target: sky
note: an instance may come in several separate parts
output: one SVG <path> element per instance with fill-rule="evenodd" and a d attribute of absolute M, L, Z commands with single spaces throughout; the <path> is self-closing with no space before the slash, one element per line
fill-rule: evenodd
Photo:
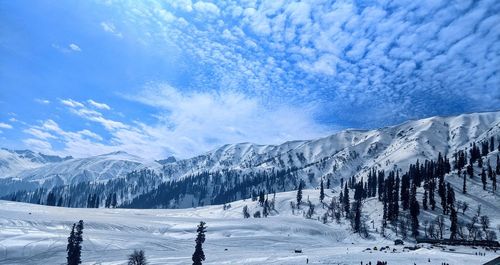
<path fill-rule="evenodd" d="M 500 110 L 500 0 L 422 1 L 330 1 L 320 0 L 298 1 L 231 1 L 186 0 L 112 1 L 0 0 L 0 146 L 13 149 L 29 149 L 45 153 L 81 157 L 123 150 L 146 158 L 159 159 L 172 155 L 182 158 L 194 156 L 227 143 L 250 142 L 262 144 L 278 144 L 288 140 L 309 139 L 325 136 L 346 128 L 368 129 L 397 124 L 406 120 L 438 115 L 455 115 L 459 113 Z"/>

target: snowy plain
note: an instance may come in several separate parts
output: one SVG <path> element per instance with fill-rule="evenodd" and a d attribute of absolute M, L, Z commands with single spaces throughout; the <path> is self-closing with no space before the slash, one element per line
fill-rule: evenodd
<path fill-rule="evenodd" d="M 306 219 L 297 211 L 293 215 L 289 203 L 295 199 L 296 191 L 276 194 L 276 212 L 267 218 L 255 218 L 243 219 L 242 209 L 246 204 L 252 213 L 260 208 L 257 203 L 250 200 L 233 202 L 230 209 L 224 211 L 222 205 L 200 207 L 193 209 L 85 209 L 53 207 L 5 201 L 0 201 L 0 264 L 65 264 L 66 253 L 65 248 L 71 225 L 82 218 L 85 222 L 82 258 L 84 264 L 126 264 L 127 255 L 135 249 L 145 249 L 149 264 L 191 264 L 191 256 L 193 252 L 196 226 L 201 221 L 205 221 L 208 227 L 204 249 L 207 258 L 204 264 L 306 264 L 307 258 L 311 264 L 376 264 L 377 260 L 388 261 L 388 264 L 440 264 L 444 262 L 451 264 L 482 264 L 498 256 L 496 252 L 466 247 L 432 247 L 428 245 L 414 251 L 409 251 L 400 246 L 394 246 L 393 239 L 383 238 L 374 232 L 369 240 L 350 233 L 345 223 L 337 224 L 333 222 L 326 225 L 315 219 Z M 369 217 L 375 219 L 382 214 L 380 210 L 367 202 L 365 210 Z M 318 195 L 318 190 L 304 190 L 304 199 L 310 197 L 312 202 Z M 390 250 L 380 251 L 382 246 L 390 246 Z M 301 249 L 303 253 L 294 253 L 294 249 Z M 477 252 L 484 252 L 485 256 L 474 255 Z M 412 242 L 406 242 L 406 246 L 413 246 Z M 376 247 L 380 250 L 365 250 Z"/>

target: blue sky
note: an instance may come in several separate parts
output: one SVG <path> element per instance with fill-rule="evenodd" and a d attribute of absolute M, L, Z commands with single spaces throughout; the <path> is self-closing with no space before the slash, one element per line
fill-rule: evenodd
<path fill-rule="evenodd" d="M 405 120 L 437 115 L 451 115 L 466 112 L 498 110 L 500 103 L 500 1 L 326 1 L 322 0 L 296 1 L 111 1 L 12 1 L 0 0 L 0 138 L 3 146 L 10 148 L 28 148 L 46 153 L 83 156 L 122 150 L 150 158 L 161 158 L 172 154 L 179 157 L 189 157 L 226 143 L 253 142 L 265 144 L 324 136 L 344 128 L 374 128 L 398 123 Z"/>

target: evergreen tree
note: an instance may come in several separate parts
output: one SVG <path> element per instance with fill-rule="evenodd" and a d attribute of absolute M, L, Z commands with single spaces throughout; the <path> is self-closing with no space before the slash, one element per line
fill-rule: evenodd
<path fill-rule="evenodd" d="M 474 174 L 472 165 L 468 164 L 466 169 L 467 173 L 471 179 L 474 177 Z"/>
<path fill-rule="evenodd" d="M 269 203 L 267 199 L 266 199 L 263 206 L 263 216 L 267 218 L 267 217 L 269 214 Z"/>
<path fill-rule="evenodd" d="M 486 173 L 483 167 L 481 174 L 481 179 L 483 186 L 483 190 L 486 190 L 487 180 L 486 175 Z"/>
<path fill-rule="evenodd" d="M 343 206 L 346 216 L 348 216 L 350 211 L 350 205 L 349 190 L 346 182 L 344 189 L 343 198 Z"/>
<path fill-rule="evenodd" d="M 48 193 L 46 204 L 49 206 L 55 206 L 56 204 L 56 197 L 52 190 L 51 192 Z"/>
<path fill-rule="evenodd" d="M 494 138 L 495 137 L 491 136 L 490 141 L 490 150 L 488 151 L 492 152 L 494 151 L 495 141 L 494 142 Z"/>
<path fill-rule="evenodd" d="M 450 223 L 451 221 L 450 228 L 450 239 L 456 239 L 456 237 L 458 229 L 458 222 L 457 213 L 455 209 L 455 207 L 451 207 L 450 210 Z"/>
<path fill-rule="evenodd" d="M 403 210 L 407 210 L 409 208 L 410 196 L 410 179 L 408 175 L 406 174 L 404 175 L 403 176 L 401 182 L 401 200 L 402 208 Z"/>
<path fill-rule="evenodd" d="M 69 238 L 68 236 L 67 253 L 68 253 L 67 260 L 67 264 L 70 265 L 76 265 L 81 264 L 81 244 L 83 240 L 82 233 L 83 235 L 83 220 L 79 220 L 78 224 L 73 224 L 73 226 Z"/>
<path fill-rule="evenodd" d="M 75 252 L 74 248 L 75 242 L 75 230 L 76 224 L 73 224 L 70 234 L 70 235 L 68 238 L 68 242 L 66 252 L 67 250 L 67 264 L 69 265 L 78 264 L 81 262 L 75 262 L 74 260 Z"/>
<path fill-rule="evenodd" d="M 465 194 L 467 193 L 466 184 L 466 174 L 463 174 L 463 187 L 462 191 L 464 195 Z"/>
<path fill-rule="evenodd" d="M 243 208 L 243 215 L 245 219 L 250 217 L 250 213 L 249 212 L 248 207 L 246 204 Z"/>
<path fill-rule="evenodd" d="M 260 191 L 259 194 L 259 202 L 260 206 L 263 206 L 265 201 L 265 196 L 264 191 Z"/>
<path fill-rule="evenodd" d="M 357 233 L 361 232 L 361 217 L 362 211 L 361 213 L 362 204 L 360 200 L 358 201 L 357 201 L 353 204 L 355 208 L 354 218 L 354 222 L 353 229 L 355 233 Z"/>
<path fill-rule="evenodd" d="M 203 251 L 202 246 L 205 241 L 205 237 L 206 229 L 205 222 L 201 221 L 197 229 L 197 237 L 195 241 L 196 242 L 195 251 L 192 256 L 193 265 L 202 265 L 202 261 L 205 261 L 205 255 Z"/>
<path fill-rule="evenodd" d="M 432 178 L 429 184 L 429 203 L 431 206 L 431 208 L 434 212 L 436 204 L 434 193 L 435 189 L 435 183 L 433 179 Z"/>
<path fill-rule="evenodd" d="M 302 193 L 303 185 L 303 181 L 301 180 L 299 184 L 299 186 L 297 192 L 296 199 L 297 203 L 297 207 L 301 208 L 300 207 L 300 205 L 302 201 Z"/>
<path fill-rule="evenodd" d="M 439 176 L 439 182 L 438 189 L 438 193 L 441 199 L 441 204 L 443 212 L 443 214 L 446 214 L 447 212 L 447 204 L 448 206 L 446 199 L 446 187 L 444 182 L 444 178 L 443 176 Z"/>
<path fill-rule="evenodd" d="M 455 201 L 455 194 L 453 189 L 450 184 L 451 183 L 447 183 L 447 199 L 446 199 L 448 207 L 447 205 L 448 210 L 449 209 L 453 207 L 454 207 Z"/>
<path fill-rule="evenodd" d="M 147 261 L 145 256 L 145 252 L 142 250 L 134 250 L 134 252 L 128 256 L 128 265 L 147 265 Z"/>
<path fill-rule="evenodd" d="M 330 184 L 331 186 L 330 179 L 331 178 L 327 178 L 327 185 L 326 183 L 327 189 L 330 189 Z"/>
<path fill-rule="evenodd" d="M 325 198 L 324 189 L 323 180 L 322 178 L 320 185 L 320 198 L 319 196 L 320 202 L 323 202 L 324 196 Z"/>
<path fill-rule="evenodd" d="M 378 200 L 381 201 L 382 201 L 384 194 L 384 182 L 385 180 L 384 171 L 379 171 L 378 176 Z"/>
<path fill-rule="evenodd" d="M 422 204 L 424 210 L 428 210 L 428 193 L 426 188 L 424 191 L 424 192 Z"/>
<path fill-rule="evenodd" d="M 413 184 L 411 193 L 410 206 L 410 212 L 412 224 L 412 235 L 416 238 L 419 234 L 419 225 L 418 216 L 420 212 L 420 209 L 419 204 L 416 198 L 416 186 L 417 185 Z"/>
<path fill-rule="evenodd" d="M 398 219 L 399 213 L 399 195 L 400 179 L 399 174 L 400 173 L 396 172 L 396 177 L 394 186 L 393 203 L 393 208 L 394 220 Z"/>
<path fill-rule="evenodd" d="M 494 173 L 492 175 L 492 186 L 493 192 L 495 192 L 497 188 L 497 175 L 498 174 Z"/>

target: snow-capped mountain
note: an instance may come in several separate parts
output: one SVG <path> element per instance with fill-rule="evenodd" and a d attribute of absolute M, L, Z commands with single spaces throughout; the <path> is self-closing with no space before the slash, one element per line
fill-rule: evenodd
<path fill-rule="evenodd" d="M 467 147 L 473 142 L 500 136 L 500 112 L 485 112 L 446 117 L 433 117 L 424 119 L 408 121 L 398 125 L 372 130 L 345 130 L 323 138 L 305 141 L 293 141 L 278 145 L 260 145 L 249 143 L 229 144 L 204 154 L 189 159 L 181 160 L 163 166 L 164 175 L 174 178 L 180 178 L 202 172 L 216 171 L 226 169 L 249 171 L 277 169 L 294 169 L 303 176 L 312 176 L 319 177 L 328 176 L 334 179 L 366 173 L 369 168 L 390 169 L 397 167 L 404 170 L 410 163 L 414 163 L 418 159 L 423 160 L 437 158 L 439 152 L 450 157 L 455 150 Z"/>
<path fill-rule="evenodd" d="M 455 150 L 466 148 L 473 142 L 500 136 L 500 112 L 485 112 L 446 117 L 437 117 L 408 121 L 398 125 L 372 130 L 345 130 L 323 138 L 301 141 L 291 141 L 278 145 L 261 145 L 250 143 L 228 144 L 193 158 L 177 160 L 172 158 L 150 162 L 136 156 L 122 152 L 118 152 L 85 158 L 63 158 L 39 154 L 29 151 L 12 151 L 4 149 L 0 150 L 0 172 L 3 177 L 13 177 L 24 181 L 50 184 L 50 186 L 65 184 L 73 184 L 86 181 L 100 181 L 123 177 L 131 171 L 148 168 L 161 172 L 168 179 L 177 179 L 205 172 L 212 172 L 224 170 L 232 170 L 244 172 L 256 172 L 276 170 L 292 170 L 303 178 L 308 177 L 314 183 L 322 177 L 327 177 L 335 182 L 353 175 L 364 175 L 370 168 L 387 169 L 400 168 L 404 171 L 407 166 L 417 160 L 436 159 L 439 152 L 450 157 Z"/>
<path fill-rule="evenodd" d="M 39 161 L 39 157 L 44 158 L 48 156 L 34 157 L 27 161 L 26 156 L 22 157 L 13 155 L 4 156 L 4 153 L 9 151 L 3 150 L 1 161 L 6 161 L 5 168 L 13 169 L 13 165 L 17 167 L 15 171 L 11 171 L 4 176 L 9 177 L 13 177 L 22 181 L 35 182 L 51 186 L 66 184 L 73 184 L 88 181 L 97 181 L 106 180 L 123 177 L 128 173 L 135 170 L 139 170 L 147 167 L 152 169 L 161 167 L 159 163 L 146 161 L 139 157 L 123 152 L 117 152 L 84 158 L 73 158 L 69 157 L 65 158 L 57 159 L 57 157 L 48 157 L 52 160 Z M 19 154 L 23 155 L 30 151 L 14 152 L 10 151 L 10 154 Z M 24 169 L 20 168 L 24 166 Z"/>
<path fill-rule="evenodd" d="M 0 178 L 14 176 L 23 170 L 40 167 L 44 165 L 52 163 L 56 163 L 66 161 L 72 159 L 72 156 L 62 157 L 34 152 L 30 150 L 10 150 L 3 147 L 0 151 Z"/>

